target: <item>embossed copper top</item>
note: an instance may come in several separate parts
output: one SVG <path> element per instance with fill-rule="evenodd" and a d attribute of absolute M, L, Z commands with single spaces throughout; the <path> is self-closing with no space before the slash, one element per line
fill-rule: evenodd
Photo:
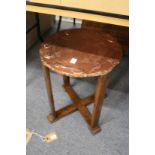
<path fill-rule="evenodd" d="M 108 34 L 105 33 L 99 30 L 83 29 L 68 29 L 70 30 L 65 30 L 50 36 L 45 41 L 41 46 L 40 51 L 40 55 L 42 63 L 49 68 L 54 71 L 61 74 L 74 77 L 90 77 L 95 76 L 104 75 L 110 72 L 119 62 L 122 56 L 122 51 L 120 46 L 114 38 Z"/>

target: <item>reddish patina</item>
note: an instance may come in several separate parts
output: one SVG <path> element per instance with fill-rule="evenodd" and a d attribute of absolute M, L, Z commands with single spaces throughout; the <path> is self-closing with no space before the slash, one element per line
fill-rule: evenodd
<path fill-rule="evenodd" d="M 41 60 L 44 65 L 54 71 L 60 74 L 73 77 L 88 77 L 104 75 L 108 74 L 115 66 L 119 63 L 122 56 L 122 50 L 116 39 L 110 35 L 103 32 L 99 30 L 94 30 L 82 28 L 83 29 L 71 29 L 62 31 L 58 33 L 52 35 L 47 38 L 41 46 L 40 51 Z"/>

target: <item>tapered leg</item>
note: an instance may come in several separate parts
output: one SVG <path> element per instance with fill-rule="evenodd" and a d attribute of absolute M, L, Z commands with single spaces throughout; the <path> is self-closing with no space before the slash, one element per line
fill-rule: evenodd
<path fill-rule="evenodd" d="M 67 76 L 63 76 L 64 87 L 65 86 L 70 86 L 70 78 Z"/>
<path fill-rule="evenodd" d="M 91 127 L 92 131 L 94 134 L 100 131 L 101 130 L 98 124 L 101 112 L 103 101 L 105 93 L 107 81 L 107 76 L 100 76 L 98 79 L 96 88 L 95 97 L 94 106 L 92 114 Z"/>
<path fill-rule="evenodd" d="M 55 109 L 53 95 L 52 90 L 52 86 L 50 76 L 50 72 L 48 67 L 47 69 L 47 67 L 43 65 L 43 69 L 45 80 L 47 92 L 50 106 L 51 110 L 50 118 L 51 120 L 50 121 L 54 120 L 56 118 L 56 114 Z"/>

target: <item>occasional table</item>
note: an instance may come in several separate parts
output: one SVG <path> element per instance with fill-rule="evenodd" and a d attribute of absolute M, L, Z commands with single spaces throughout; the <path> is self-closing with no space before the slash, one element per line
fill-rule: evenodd
<path fill-rule="evenodd" d="M 48 97 L 51 110 L 51 112 L 48 116 L 48 120 L 52 123 L 65 116 L 74 112 L 78 110 L 86 122 L 92 134 L 98 133 L 101 129 L 99 125 L 99 120 L 103 103 L 103 101 L 106 89 L 108 75 L 113 69 L 120 61 L 122 56 L 122 51 L 120 46 L 115 38 L 110 35 L 103 32 L 99 30 L 95 30 L 82 28 L 80 29 L 70 29 L 59 32 L 48 37 L 41 46 L 40 51 L 40 56 L 43 68 Z M 57 110 L 55 108 L 54 99 L 52 91 L 52 85 L 50 77 L 50 70 L 55 72 L 63 76 L 63 80 L 64 82 L 63 86 L 65 90 L 73 101 L 73 103 L 61 109 Z M 70 77 L 76 78 L 97 77 L 97 81 L 95 93 L 85 98 L 81 99 L 72 87 L 70 81 Z M 88 111 L 87 106 L 93 102 L 93 109 L 92 113 Z"/>

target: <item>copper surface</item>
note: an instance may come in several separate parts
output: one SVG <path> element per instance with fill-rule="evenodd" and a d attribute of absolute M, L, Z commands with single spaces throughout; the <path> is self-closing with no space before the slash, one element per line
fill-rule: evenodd
<path fill-rule="evenodd" d="M 90 77 L 94 76 L 105 75 L 109 73 L 119 62 L 122 56 L 122 50 L 116 39 L 109 35 L 99 30 L 94 30 L 82 28 L 83 29 L 71 29 L 62 31 L 53 35 L 49 36 L 41 46 L 40 51 L 40 55 L 42 63 L 49 68 L 54 71 L 60 74 L 75 77 Z"/>

